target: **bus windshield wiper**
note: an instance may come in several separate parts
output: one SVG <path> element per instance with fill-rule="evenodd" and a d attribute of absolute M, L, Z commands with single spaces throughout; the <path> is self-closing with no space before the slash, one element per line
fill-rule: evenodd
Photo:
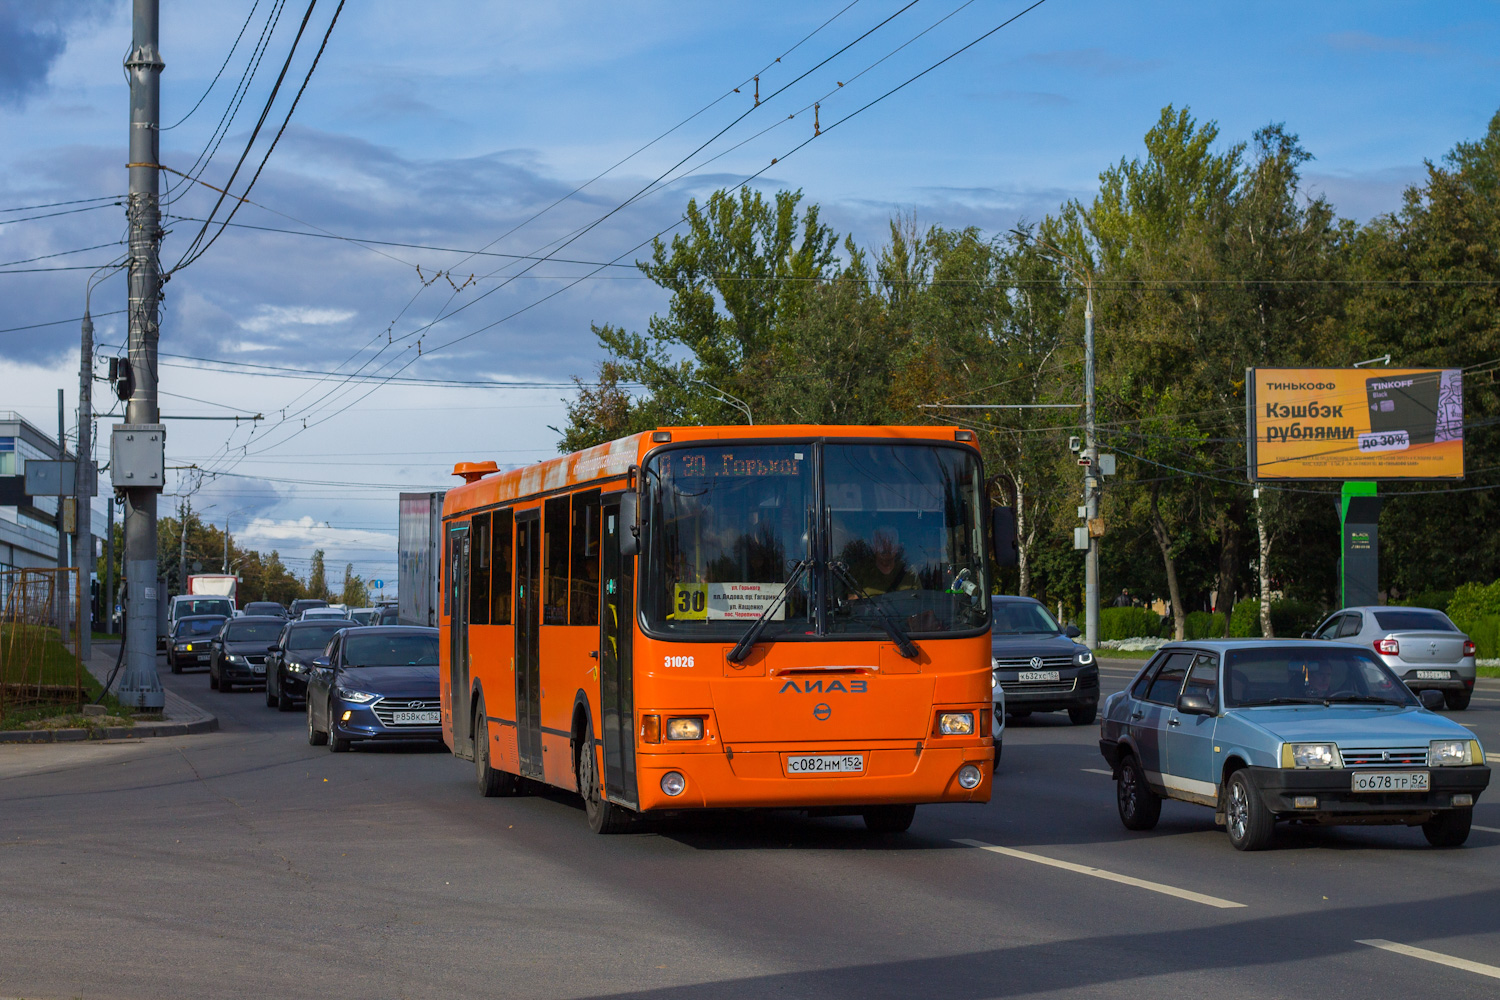
<path fill-rule="evenodd" d="M 807 569 L 811 563 L 811 559 L 803 559 L 797 563 L 780 593 L 761 613 L 726 657 L 730 662 L 737 663 L 742 662 L 749 654 L 777 607 L 784 602 L 794 586 Z"/>
<path fill-rule="evenodd" d="M 884 607 L 870 595 L 849 572 L 842 562 L 836 560 L 830 562 L 830 566 L 841 579 L 860 594 L 877 613 L 880 626 L 896 644 L 900 653 L 904 658 L 915 660 L 918 654 L 917 648 L 910 638 Z"/>

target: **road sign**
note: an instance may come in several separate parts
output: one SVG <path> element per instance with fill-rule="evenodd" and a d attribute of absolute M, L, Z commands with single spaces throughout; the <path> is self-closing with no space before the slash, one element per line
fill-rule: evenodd
<path fill-rule="evenodd" d="M 75 494 L 76 466 L 75 461 L 62 461 L 29 459 L 25 464 L 24 472 L 26 493 L 33 496 L 68 496 Z"/>
<path fill-rule="evenodd" d="M 383 589 L 385 586 L 385 581 L 379 579 L 372 581 L 374 587 L 378 589 Z"/>

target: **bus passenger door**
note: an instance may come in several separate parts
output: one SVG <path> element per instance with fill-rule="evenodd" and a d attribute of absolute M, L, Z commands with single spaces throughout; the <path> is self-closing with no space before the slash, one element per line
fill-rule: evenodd
<path fill-rule="evenodd" d="M 540 694 L 541 690 L 539 652 L 540 584 L 540 510 L 516 513 L 516 547 L 515 642 L 517 741 L 522 775 L 539 779 L 543 776 Z"/>
<path fill-rule="evenodd" d="M 469 552 L 469 526 L 450 527 L 448 576 L 450 620 L 450 705 L 452 714 L 453 754 L 466 759 L 472 759 L 473 753 L 469 699 L 470 683 L 468 630 Z"/>
<path fill-rule="evenodd" d="M 602 510 L 603 530 L 600 635 L 600 678 L 605 791 L 607 800 L 634 809 L 638 803 L 635 767 L 631 637 L 633 633 L 633 560 L 620 554 L 620 503 L 607 497 Z"/>

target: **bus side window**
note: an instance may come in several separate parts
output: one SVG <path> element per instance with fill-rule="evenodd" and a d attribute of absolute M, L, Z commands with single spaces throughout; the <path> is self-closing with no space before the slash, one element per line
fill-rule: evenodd
<path fill-rule="evenodd" d="M 492 531 L 492 556 L 490 561 L 492 578 L 491 589 L 491 609 L 490 624 L 507 625 L 512 623 L 513 520 L 512 511 L 507 509 L 494 512 Z"/>
<path fill-rule="evenodd" d="M 543 625 L 564 625 L 568 624 L 569 571 L 570 497 L 565 495 L 546 500 L 544 507 L 544 529 L 545 538 L 543 547 L 545 588 L 543 600 Z"/>
<path fill-rule="evenodd" d="M 599 625 L 600 537 L 600 490 L 592 490 L 572 495 L 571 584 L 571 602 L 569 620 L 570 625 Z"/>
<path fill-rule="evenodd" d="M 485 625 L 490 623 L 490 603 L 489 584 L 491 572 L 491 553 L 490 538 L 492 514 L 486 513 L 473 516 L 471 534 L 471 556 L 469 597 L 469 625 Z"/>

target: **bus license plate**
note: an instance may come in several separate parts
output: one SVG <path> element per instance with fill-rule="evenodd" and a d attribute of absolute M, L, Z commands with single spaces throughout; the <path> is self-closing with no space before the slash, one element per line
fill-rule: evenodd
<path fill-rule="evenodd" d="M 397 724 L 436 724 L 440 722 L 440 715 L 438 711 L 398 711 L 393 713 L 393 722 Z"/>
<path fill-rule="evenodd" d="M 1060 680 L 1060 671 L 1056 670 L 1043 670 L 1039 671 L 1019 671 L 1018 678 L 1018 682 L 1056 682 Z"/>
<path fill-rule="evenodd" d="M 787 771 L 792 774 L 864 773 L 863 757 L 859 754 L 845 754 L 843 755 L 792 755 L 787 757 Z"/>
<path fill-rule="evenodd" d="M 1417 678 L 1421 680 L 1443 680 L 1451 678 L 1450 672 L 1446 670 L 1418 670 L 1416 674 Z"/>
<path fill-rule="evenodd" d="M 1352 777 L 1352 792 L 1427 792 L 1430 787 L 1430 772 L 1385 772 L 1355 773 Z"/>

